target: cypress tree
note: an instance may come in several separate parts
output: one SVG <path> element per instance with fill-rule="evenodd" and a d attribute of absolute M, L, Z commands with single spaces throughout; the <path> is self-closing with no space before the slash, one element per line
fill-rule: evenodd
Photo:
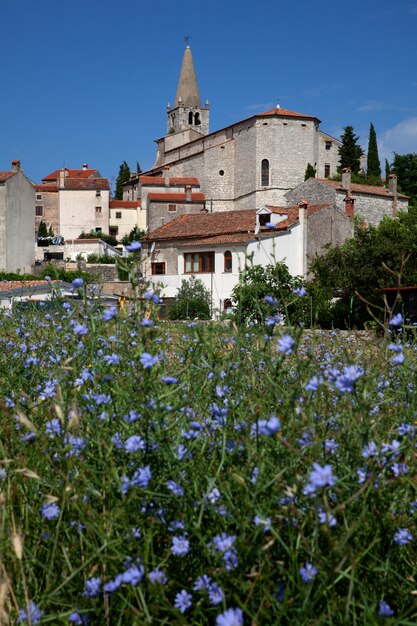
<path fill-rule="evenodd" d="M 126 161 L 122 161 L 124 162 L 120 165 L 119 172 L 117 179 L 116 178 L 115 194 L 114 198 L 117 200 L 123 200 L 123 183 L 130 181 L 130 169 Z"/>
<path fill-rule="evenodd" d="M 373 125 L 371 122 L 370 127 L 368 144 L 367 165 L 367 176 L 381 178 L 381 173 L 380 161 L 379 159 L 377 142 L 376 133 Z"/>
<path fill-rule="evenodd" d="M 304 180 L 308 180 L 310 178 L 314 178 L 316 173 L 316 172 L 312 164 L 308 163 L 305 174 Z"/>
<path fill-rule="evenodd" d="M 340 165 L 337 171 L 341 172 L 345 168 L 350 168 L 353 173 L 358 174 L 360 170 L 360 159 L 364 152 L 357 142 L 359 137 L 355 135 L 352 126 L 346 126 L 341 137 L 342 144 L 339 148 Z"/>
<path fill-rule="evenodd" d="M 39 223 L 38 230 L 38 237 L 42 238 L 48 236 L 48 230 L 46 224 L 42 219 Z"/>
<path fill-rule="evenodd" d="M 389 176 L 391 172 L 390 169 L 390 165 L 388 159 L 385 159 L 385 173 L 386 185 L 388 185 L 389 180 Z"/>

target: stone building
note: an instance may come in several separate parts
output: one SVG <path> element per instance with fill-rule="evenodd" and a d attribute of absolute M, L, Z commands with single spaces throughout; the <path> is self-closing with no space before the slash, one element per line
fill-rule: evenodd
<path fill-rule="evenodd" d="M 48 228 L 51 227 L 54 234 L 66 238 L 76 238 L 83 232 L 87 233 L 94 229 L 109 234 L 109 202 L 110 188 L 108 179 L 102 178 L 98 170 L 89 168 L 87 164 L 83 164 L 82 169 L 72 169 L 64 168 L 60 170 L 56 170 L 41 180 L 42 184 L 36 186 L 36 198 L 35 213 L 37 230 L 42 219 Z"/>
<path fill-rule="evenodd" d="M 283 205 L 288 191 L 303 182 L 306 169 L 309 163 L 315 168 L 319 177 L 324 178 L 335 174 L 339 161 L 338 148 L 341 142 L 320 130 L 320 120 L 315 116 L 296 112 L 278 107 L 255 115 L 214 132 L 209 132 L 209 105 L 202 106 L 190 48 L 186 46 L 174 106 L 167 109 L 167 134 L 157 140 L 157 158 L 153 167 L 147 174 L 153 176 L 163 176 L 164 168 L 169 167 L 169 175 L 175 177 L 194 177 L 199 179 L 202 192 L 213 211 L 222 211 L 259 208 L 266 205 Z"/>
<path fill-rule="evenodd" d="M 346 167 L 343 171 L 341 181 L 311 178 L 286 193 L 287 204 L 292 205 L 304 199 L 311 203 L 327 202 L 336 204 L 341 210 L 345 210 L 346 204 L 350 204 L 352 212 L 357 216 L 362 218 L 367 225 L 377 226 L 385 216 L 395 217 L 399 211 L 408 212 L 408 197 L 398 192 L 396 175 L 390 175 L 387 187 L 352 183 L 350 170 Z"/>
<path fill-rule="evenodd" d="M 34 209 L 35 193 L 34 186 L 22 171 L 20 161 L 14 160 L 12 164 L 12 170 L 0 171 L 0 270 L 8 272 L 30 272 L 35 261 L 35 226 Z"/>

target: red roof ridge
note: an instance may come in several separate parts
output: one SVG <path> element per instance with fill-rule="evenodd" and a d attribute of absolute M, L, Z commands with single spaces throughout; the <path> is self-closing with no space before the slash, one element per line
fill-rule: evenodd
<path fill-rule="evenodd" d="M 141 204 L 140 200 L 133 201 L 119 200 L 110 200 L 109 204 L 110 208 L 136 208 L 141 206 Z"/>

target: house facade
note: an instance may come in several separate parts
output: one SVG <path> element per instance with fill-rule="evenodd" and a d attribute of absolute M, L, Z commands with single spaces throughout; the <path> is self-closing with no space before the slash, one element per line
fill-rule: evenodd
<path fill-rule="evenodd" d="M 310 206 L 304 201 L 297 206 L 283 208 L 271 207 L 259 209 L 184 215 L 154 230 L 143 240 L 145 245 L 143 272 L 163 297 L 171 298 L 175 296 L 182 280 L 194 275 L 201 279 L 212 295 L 214 309 L 221 311 L 230 306 L 232 290 L 239 280 L 239 272 L 249 264 L 264 265 L 285 262 L 291 274 L 307 276 L 309 259 L 320 253 L 327 243 L 340 244 L 353 235 L 353 219 L 334 205 L 324 204 Z"/>
<path fill-rule="evenodd" d="M 55 235 L 71 239 L 77 238 L 83 232 L 87 233 L 94 229 L 109 234 L 109 211 L 110 189 L 108 179 L 102 178 L 98 170 L 89 168 L 88 164 L 84 164 L 81 170 L 64 168 L 60 170 L 56 170 L 44 178 L 41 185 L 36 185 L 36 199 L 35 212 L 37 229 L 42 219 Z"/>
<path fill-rule="evenodd" d="M 143 231 L 146 229 L 146 212 L 142 208 L 141 201 L 139 200 L 132 201 L 124 200 L 110 200 L 109 205 L 110 214 L 109 219 L 109 234 L 120 241 L 125 236 L 129 235 L 132 230 L 136 227 Z"/>
<path fill-rule="evenodd" d="M 35 199 L 35 190 L 33 185 L 22 171 L 20 161 L 16 160 L 12 162 L 12 170 L 0 171 L 0 270 L 8 272 L 30 272 L 35 260 L 35 219 L 33 210 Z"/>

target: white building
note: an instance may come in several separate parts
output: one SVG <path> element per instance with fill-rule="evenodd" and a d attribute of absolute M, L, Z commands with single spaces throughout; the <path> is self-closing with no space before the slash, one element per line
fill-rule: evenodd
<path fill-rule="evenodd" d="M 327 243 L 338 245 L 353 235 L 353 221 L 347 213 L 330 204 L 309 205 L 302 201 L 298 206 L 285 208 L 267 207 L 259 209 L 199 214 L 186 214 L 152 231 L 145 240 L 144 273 L 165 298 L 175 297 L 183 279 L 196 275 L 212 293 L 213 307 L 220 311 L 230 306 L 231 293 L 239 278 L 239 271 L 249 264 L 264 265 L 285 262 L 292 275 L 307 276 L 309 259 L 320 253 Z"/>

